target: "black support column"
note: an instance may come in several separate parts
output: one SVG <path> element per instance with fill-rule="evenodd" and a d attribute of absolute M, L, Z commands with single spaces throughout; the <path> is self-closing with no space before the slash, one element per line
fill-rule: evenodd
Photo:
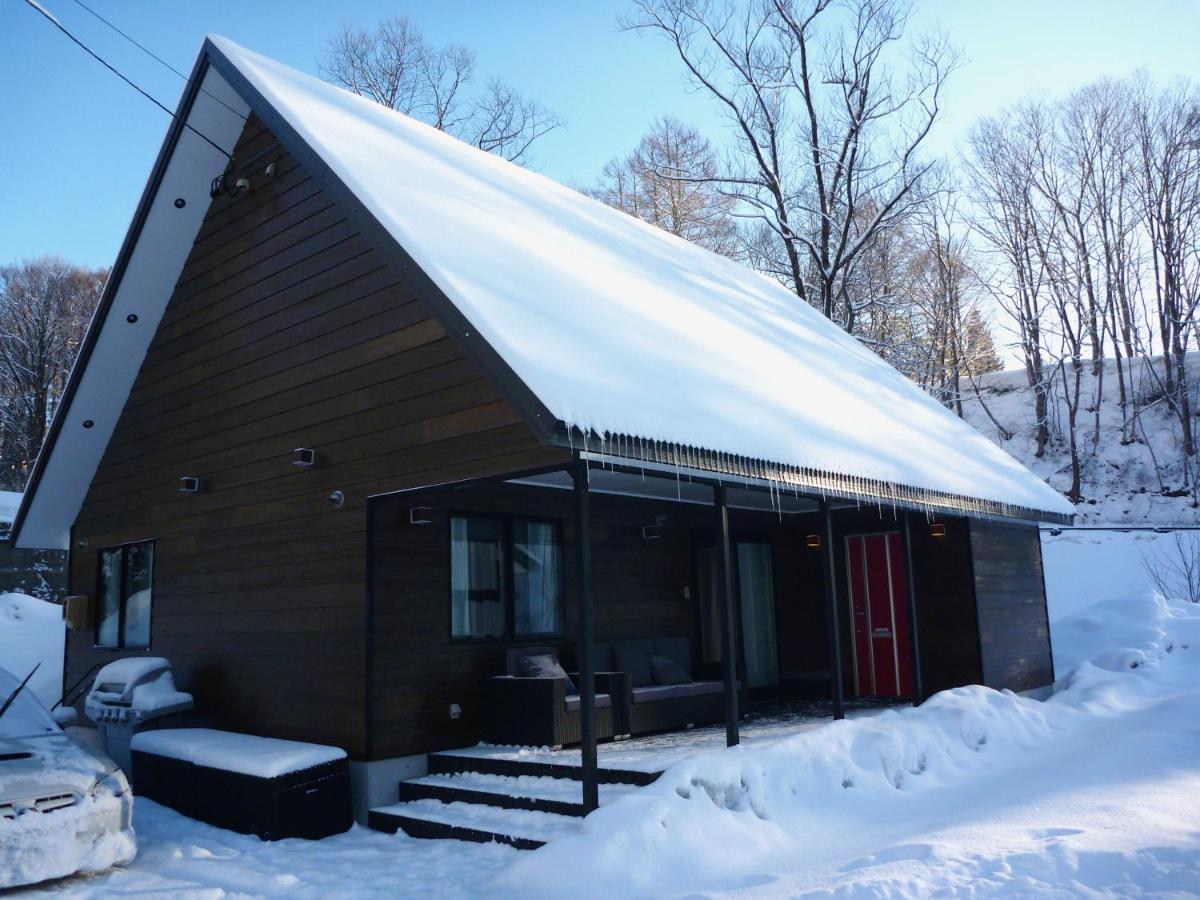
<path fill-rule="evenodd" d="M 580 692 L 582 790 L 582 802 L 586 814 L 598 808 L 598 776 L 595 710 L 594 632 L 590 505 L 588 469 L 586 460 L 578 459 L 572 471 L 576 504 L 576 549 L 578 617 L 579 639 L 577 659 L 581 683 L 578 687 Z"/>
<path fill-rule="evenodd" d="M 727 746 L 735 746 L 740 742 L 738 720 L 737 661 L 734 620 L 734 598 L 732 548 L 725 484 L 717 483 L 714 487 L 714 503 L 716 511 L 719 541 L 719 583 L 723 673 Z"/>
<path fill-rule="evenodd" d="M 918 621 L 916 605 L 915 577 L 912 552 L 910 515 L 906 511 L 903 515 L 903 525 L 902 534 L 907 583 L 908 603 L 908 618 L 913 678 L 913 703 L 918 706 L 925 698 L 921 674 L 921 662 L 919 646 Z"/>
<path fill-rule="evenodd" d="M 828 500 L 821 500 L 820 507 L 822 526 L 821 542 L 824 548 L 823 559 L 823 582 L 827 613 L 827 628 L 828 632 L 831 692 L 834 706 L 834 719 L 844 719 L 844 695 L 839 618 L 835 583 L 836 563 L 831 509 Z"/>

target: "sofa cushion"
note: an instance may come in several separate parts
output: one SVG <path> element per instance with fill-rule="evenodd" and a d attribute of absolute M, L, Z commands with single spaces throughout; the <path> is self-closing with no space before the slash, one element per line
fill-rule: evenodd
<path fill-rule="evenodd" d="M 677 699 L 719 693 L 723 690 L 722 682 L 692 682 L 685 684 L 665 685 L 636 688 L 632 690 L 632 703 L 637 704 Z"/>
<path fill-rule="evenodd" d="M 577 694 L 577 689 L 555 656 L 549 655 L 531 655 L 518 658 L 519 677 L 553 678 L 566 680 L 566 694 Z"/>
<path fill-rule="evenodd" d="M 565 697 L 566 703 L 566 710 L 569 712 L 576 712 L 580 710 L 581 706 L 581 700 L 580 695 L 573 693 Z M 596 694 L 595 699 L 596 709 L 608 708 L 611 707 L 611 697 L 607 694 Z"/>
<path fill-rule="evenodd" d="M 633 688 L 653 685 L 653 678 L 650 661 L 652 646 L 652 641 L 621 641 L 613 643 L 613 660 L 614 670 L 630 673 Z"/>
<path fill-rule="evenodd" d="M 654 685 L 671 685 L 686 684 L 692 682 L 692 677 L 688 671 L 676 661 L 669 657 L 657 654 L 652 654 L 650 659 L 652 674 L 652 681 Z"/>

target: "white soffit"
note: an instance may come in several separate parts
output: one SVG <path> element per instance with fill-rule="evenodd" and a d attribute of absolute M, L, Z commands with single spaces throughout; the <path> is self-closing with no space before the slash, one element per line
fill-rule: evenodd
<path fill-rule="evenodd" d="M 170 157 L 128 261 L 104 321 L 94 320 L 91 327 L 99 329 L 89 360 L 76 362 L 86 366 L 62 419 L 55 451 L 49 454 L 18 536 L 18 547 L 67 549 L 70 524 L 75 520 L 208 209 L 210 182 L 225 169 L 227 159 L 189 128 L 183 128 Z M 212 67 L 208 67 L 187 119 L 189 125 L 231 153 L 244 127 L 250 108 Z M 182 209 L 176 206 L 177 197 L 186 201 Z M 127 322 L 130 313 L 138 317 L 134 324 Z"/>

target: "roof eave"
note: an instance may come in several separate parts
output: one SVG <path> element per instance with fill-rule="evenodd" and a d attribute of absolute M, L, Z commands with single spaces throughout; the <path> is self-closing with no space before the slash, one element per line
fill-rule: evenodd
<path fill-rule="evenodd" d="M 207 40 L 195 63 L 137 206 L 130 226 L 111 269 L 99 301 L 65 385 L 64 390 L 28 480 L 8 538 L 11 543 L 18 545 L 22 528 L 33 504 L 48 462 L 57 447 L 63 424 L 69 415 L 74 398 L 122 281 L 123 276 L 139 240 L 153 202 L 200 88 L 209 63 L 207 52 L 209 45 Z"/>
<path fill-rule="evenodd" d="M 1073 515 L 980 498 L 955 495 L 922 488 L 827 472 L 729 454 L 709 449 L 677 445 L 630 436 L 611 436 L 604 438 L 569 428 L 559 422 L 552 441 L 558 446 L 587 453 L 594 459 L 623 462 L 633 467 L 664 466 L 669 473 L 688 473 L 710 478 L 760 486 L 763 490 L 791 492 L 819 499 L 837 499 L 912 510 L 928 514 L 941 514 L 993 520 L 1072 525 Z"/>

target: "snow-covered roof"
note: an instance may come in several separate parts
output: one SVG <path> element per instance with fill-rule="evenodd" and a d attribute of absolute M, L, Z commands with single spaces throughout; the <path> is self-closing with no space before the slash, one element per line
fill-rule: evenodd
<path fill-rule="evenodd" d="M 782 286 L 741 266 L 409 118 L 218 37 L 209 37 L 193 74 L 179 116 L 230 151 L 249 111 L 263 118 L 283 144 L 351 207 L 386 257 L 406 268 L 447 328 L 501 385 L 542 436 L 600 435 L 604 453 L 701 468 L 844 496 L 890 500 L 989 514 L 1062 519 L 1073 512 L 1063 497 Z M 177 122 L 168 135 L 14 526 L 20 546 L 63 546 L 201 220 L 205 202 L 172 205 L 175 197 L 189 199 L 225 164 L 217 151 Z M 137 329 L 123 324 L 125 306 L 139 312 Z"/>
<path fill-rule="evenodd" d="M 766 277 L 392 110 L 219 38 L 212 41 L 382 224 L 550 412 L 568 427 L 692 447 L 791 467 L 1068 515 L 1073 509 L 1061 496 L 788 290 Z"/>

